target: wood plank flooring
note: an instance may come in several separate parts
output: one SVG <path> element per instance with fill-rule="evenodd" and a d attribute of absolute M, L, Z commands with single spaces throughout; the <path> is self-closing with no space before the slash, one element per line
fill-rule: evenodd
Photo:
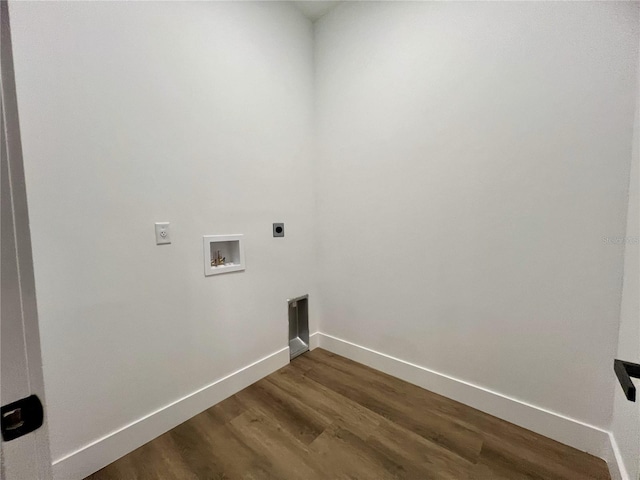
<path fill-rule="evenodd" d="M 202 479 L 292 480 L 341 479 L 383 480 L 389 479 L 512 480 L 609 480 L 608 468 L 604 461 L 456 402 L 321 349 L 317 349 L 295 359 L 292 363 L 159 437 L 89 477 L 93 480 Z"/>

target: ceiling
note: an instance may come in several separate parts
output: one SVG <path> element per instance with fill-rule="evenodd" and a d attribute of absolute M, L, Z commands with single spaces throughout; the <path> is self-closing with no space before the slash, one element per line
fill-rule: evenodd
<path fill-rule="evenodd" d="M 312 21 L 315 21 L 324 15 L 338 4 L 342 2 L 339 1 L 319 0 L 312 1 L 294 1 L 293 3 L 301 10 L 304 15 Z"/>

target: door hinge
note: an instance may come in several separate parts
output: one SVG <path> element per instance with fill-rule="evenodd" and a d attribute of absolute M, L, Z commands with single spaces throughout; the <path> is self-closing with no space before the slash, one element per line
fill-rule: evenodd
<path fill-rule="evenodd" d="M 1 431 L 3 440 L 7 442 L 32 432 L 42 426 L 44 414 L 42 404 L 36 395 L 32 395 L 1 407 L 0 412 L 0 417 Z"/>

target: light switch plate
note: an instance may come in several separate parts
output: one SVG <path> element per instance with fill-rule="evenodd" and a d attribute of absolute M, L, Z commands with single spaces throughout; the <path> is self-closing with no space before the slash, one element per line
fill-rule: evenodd
<path fill-rule="evenodd" d="M 171 242 L 170 232 L 169 228 L 170 224 L 169 222 L 159 222 L 155 224 L 156 245 L 166 244 L 170 244 Z"/>

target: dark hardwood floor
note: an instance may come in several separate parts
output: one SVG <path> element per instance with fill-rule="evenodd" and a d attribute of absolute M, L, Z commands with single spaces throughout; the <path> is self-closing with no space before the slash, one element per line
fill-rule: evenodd
<path fill-rule="evenodd" d="M 405 479 L 500 480 L 609 479 L 607 465 L 604 461 L 441 396 L 323 350 L 317 349 L 295 359 L 292 363 L 145 445 L 89 477 L 93 480 L 199 479 L 273 479 L 284 480 L 343 479 Z"/>

